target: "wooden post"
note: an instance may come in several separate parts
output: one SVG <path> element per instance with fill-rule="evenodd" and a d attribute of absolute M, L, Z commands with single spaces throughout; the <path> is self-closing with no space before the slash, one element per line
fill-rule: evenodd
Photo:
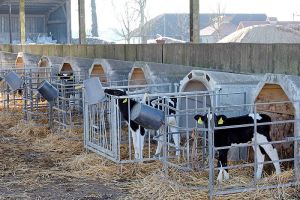
<path fill-rule="evenodd" d="M 11 45 L 12 43 L 12 34 L 11 19 L 11 0 L 9 2 L 9 39 Z"/>
<path fill-rule="evenodd" d="M 26 36 L 25 21 L 25 0 L 19 0 L 20 5 L 19 6 L 19 11 L 20 27 L 20 40 L 21 44 L 25 44 L 26 40 Z"/>
<path fill-rule="evenodd" d="M 199 0 L 190 0 L 190 42 L 194 43 L 198 43 L 200 42 L 199 38 L 200 34 L 199 23 Z"/>
<path fill-rule="evenodd" d="M 85 1 L 83 0 L 78 0 L 78 4 L 79 20 L 79 44 L 84 44 L 86 43 L 86 39 L 85 22 Z"/>
<path fill-rule="evenodd" d="M 72 37 L 71 30 L 71 2 L 70 0 L 66 0 L 66 13 L 67 29 L 67 43 L 70 44 L 71 44 Z"/>

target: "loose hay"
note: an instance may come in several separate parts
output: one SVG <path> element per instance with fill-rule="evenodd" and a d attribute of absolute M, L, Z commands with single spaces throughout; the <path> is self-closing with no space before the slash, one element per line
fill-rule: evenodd
<path fill-rule="evenodd" d="M 37 127 L 30 123 L 22 121 L 22 115 L 16 111 L 0 111 L 0 142 L 1 148 L 0 176 L 1 186 L 9 188 L 18 187 L 23 187 L 31 189 L 40 187 L 44 184 L 50 184 L 53 180 L 58 178 L 71 181 L 75 178 L 81 178 L 85 177 L 91 180 L 95 179 L 112 186 L 124 189 L 128 194 L 128 198 L 137 199 L 208 199 L 207 191 L 192 190 L 184 186 L 206 186 L 208 183 L 208 171 L 186 173 L 176 170 L 169 170 L 168 178 L 162 171 L 162 166 L 159 162 L 119 165 L 108 160 L 93 153 L 86 152 L 83 147 L 82 134 L 80 130 L 73 132 L 68 132 L 69 136 L 79 138 L 78 140 L 73 140 L 64 138 L 62 132 L 53 133 L 45 127 Z M 217 196 L 215 199 L 299 199 L 299 187 L 291 188 L 279 188 L 272 190 L 257 190 L 253 192 L 242 193 L 223 196 Z M 244 170 L 232 169 L 230 171 L 231 179 L 219 186 L 233 185 L 237 183 L 247 183 L 253 178 L 253 169 L 248 168 Z M 259 182 L 260 186 L 272 183 L 285 183 L 294 176 L 293 170 L 283 172 L 280 176 L 273 175 L 266 177 Z M 19 194 L 15 194 L 12 198 L 28 198 L 24 192 Z"/>

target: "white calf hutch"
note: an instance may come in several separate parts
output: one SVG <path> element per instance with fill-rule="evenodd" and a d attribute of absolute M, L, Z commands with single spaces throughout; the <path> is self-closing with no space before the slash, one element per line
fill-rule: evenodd
<path fill-rule="evenodd" d="M 101 82 L 104 87 L 111 86 L 124 86 L 128 84 L 127 77 L 128 79 L 128 74 L 132 68 L 133 66 L 133 62 L 117 60 L 107 59 L 95 59 L 89 70 L 89 77 L 99 77 L 99 78 Z"/>
<path fill-rule="evenodd" d="M 37 65 L 40 59 L 40 56 L 35 55 L 22 52 L 19 52 L 15 61 L 15 67 L 18 68 L 32 68 L 37 67 Z"/>
<path fill-rule="evenodd" d="M 58 74 L 65 74 L 74 76 L 75 79 L 79 80 L 83 80 L 87 78 L 88 78 L 88 74 L 91 64 L 92 66 L 93 60 L 91 59 L 80 58 L 74 57 L 64 57 L 62 64 L 58 66 L 58 65 L 52 67 L 56 68 L 54 69 L 57 70 Z"/>
<path fill-rule="evenodd" d="M 165 64 L 146 62 L 135 62 L 133 67 L 130 72 L 128 76 L 128 85 L 140 85 L 168 83 L 174 83 L 178 84 L 181 79 L 188 73 L 193 69 L 193 67 L 187 66 L 175 65 L 169 64 Z"/>
<path fill-rule="evenodd" d="M 38 67 L 41 68 L 54 68 L 53 73 L 58 73 L 58 71 L 60 67 L 64 63 L 64 59 L 63 57 L 49 56 L 42 56 L 39 61 L 38 63 Z"/>
<path fill-rule="evenodd" d="M 264 113 L 269 115 L 272 119 L 272 121 L 283 121 L 283 123 L 273 125 L 271 131 L 271 137 L 273 141 L 286 141 L 274 145 L 278 151 L 279 159 L 284 160 L 281 164 L 282 168 L 287 169 L 294 168 L 296 171 L 297 178 L 300 178 L 299 169 L 300 169 L 299 158 L 300 149 L 299 148 L 299 139 L 300 134 L 299 129 L 300 109 L 299 105 L 300 99 L 300 77 L 296 76 L 277 74 L 266 74 L 263 79 L 258 85 L 254 93 L 252 101 L 253 103 L 257 103 L 256 109 L 258 113 Z"/>
<path fill-rule="evenodd" d="M 196 106 L 201 107 L 221 106 L 240 105 L 246 104 L 251 102 L 251 98 L 255 88 L 261 79 L 261 76 L 254 75 L 240 74 L 221 72 L 213 71 L 197 70 L 193 70 L 184 77 L 180 82 L 180 92 L 205 91 L 211 93 L 208 95 L 203 100 L 199 100 L 196 105 L 194 98 L 189 98 L 186 103 L 185 101 L 181 102 L 181 106 L 186 106 L 191 109 Z M 247 155 L 246 149 L 241 149 L 239 152 L 238 149 L 231 149 L 230 160 L 235 160 L 246 159 Z M 250 108 L 246 106 L 239 107 L 233 108 L 232 107 L 232 111 L 226 110 L 226 115 L 231 116 L 236 116 L 244 114 L 249 112 Z M 189 124 L 188 127 L 192 128 L 195 124 L 194 121 L 193 116 L 189 116 L 187 120 Z M 180 125 L 184 127 L 185 126 L 185 120 L 180 120 Z"/>

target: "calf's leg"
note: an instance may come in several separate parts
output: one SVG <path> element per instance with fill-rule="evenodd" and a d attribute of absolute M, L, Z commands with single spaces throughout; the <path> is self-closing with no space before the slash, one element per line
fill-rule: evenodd
<path fill-rule="evenodd" d="M 260 145 L 265 151 L 273 162 L 274 168 L 275 166 L 276 174 L 280 174 L 281 172 L 281 170 L 279 162 L 275 162 L 280 159 L 279 158 L 277 150 L 270 144 L 262 144 L 264 145 Z M 257 136 L 258 143 L 264 143 L 268 142 L 267 138 L 263 135 L 258 133 Z"/>

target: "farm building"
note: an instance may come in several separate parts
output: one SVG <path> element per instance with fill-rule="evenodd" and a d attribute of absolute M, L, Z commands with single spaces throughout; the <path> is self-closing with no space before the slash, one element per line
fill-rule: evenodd
<path fill-rule="evenodd" d="M 39 1 L 33 0 L 20 1 L 18 0 L 4 0 L 0 2 L 0 19 L 1 23 L 0 28 L 0 32 L 1 36 L 0 43 L 20 43 L 21 39 L 20 33 L 23 27 L 26 29 L 21 32 L 27 35 L 25 37 L 27 43 L 32 43 L 47 42 L 68 43 L 71 38 L 71 30 L 70 0 L 46 0 L 48 1 L 40 0 Z M 49 35 L 53 38 L 48 38 Z"/>

